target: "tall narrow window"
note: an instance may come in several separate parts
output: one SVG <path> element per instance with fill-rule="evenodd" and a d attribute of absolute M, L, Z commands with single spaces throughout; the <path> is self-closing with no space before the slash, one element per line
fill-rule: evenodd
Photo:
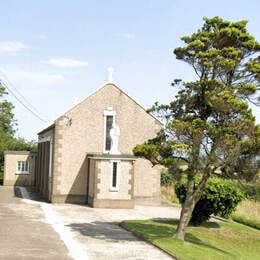
<path fill-rule="evenodd" d="M 113 123 L 114 117 L 113 115 L 107 115 L 106 118 L 106 130 L 105 145 L 105 150 L 108 151 L 111 149 L 111 142 L 110 131 L 112 127 Z"/>
<path fill-rule="evenodd" d="M 117 186 L 117 162 L 113 162 L 113 166 L 112 181 L 112 188 L 116 188 Z"/>
<path fill-rule="evenodd" d="M 110 161 L 111 169 L 111 178 L 110 187 L 110 191 L 117 192 L 119 188 L 120 179 L 119 181 L 120 174 L 119 176 L 120 172 L 120 161 Z"/>

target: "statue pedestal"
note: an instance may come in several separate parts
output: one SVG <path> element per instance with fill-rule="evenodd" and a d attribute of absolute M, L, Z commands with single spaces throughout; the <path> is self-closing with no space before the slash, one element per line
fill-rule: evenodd
<path fill-rule="evenodd" d="M 87 154 L 88 162 L 88 182 L 87 201 L 89 206 L 100 208 L 134 208 L 134 162 L 137 158 L 132 155 L 120 154 L 121 155 L 109 154 Z M 117 184 L 115 188 L 113 185 L 113 178 L 116 174 L 116 182 Z M 116 163 L 116 168 L 114 167 Z"/>
<path fill-rule="evenodd" d="M 112 147 L 110 151 L 109 152 L 110 155 L 120 155 L 121 154 L 119 150 L 115 147 Z"/>

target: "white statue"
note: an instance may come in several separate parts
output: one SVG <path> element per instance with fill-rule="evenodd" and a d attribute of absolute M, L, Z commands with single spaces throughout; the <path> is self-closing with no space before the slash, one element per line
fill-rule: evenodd
<path fill-rule="evenodd" d="M 120 154 L 120 151 L 118 149 L 118 145 L 119 141 L 120 131 L 119 126 L 114 123 L 113 122 L 112 128 L 110 130 L 111 144 L 111 148 L 109 153 L 112 154 Z"/>

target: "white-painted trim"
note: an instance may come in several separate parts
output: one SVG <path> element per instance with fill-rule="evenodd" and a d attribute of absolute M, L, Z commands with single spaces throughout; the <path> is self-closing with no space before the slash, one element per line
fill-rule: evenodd
<path fill-rule="evenodd" d="M 113 192 L 117 192 L 119 191 L 119 187 L 121 172 L 121 161 L 119 160 L 110 160 L 110 191 Z M 116 182 L 116 187 L 114 187 L 112 186 L 113 182 L 113 163 L 117 163 L 117 167 Z"/>
<path fill-rule="evenodd" d="M 23 171 L 25 172 L 20 171 L 16 171 L 15 174 L 16 175 L 30 175 L 30 172 L 28 171 Z"/>
<path fill-rule="evenodd" d="M 105 109 L 103 114 L 105 115 L 103 116 L 116 116 L 116 111 L 114 111 L 112 107 L 107 107 L 109 108 Z"/>
<path fill-rule="evenodd" d="M 103 130 L 104 128 L 103 132 L 104 130 L 103 145 L 103 153 L 109 153 L 109 150 L 106 150 L 106 120 L 107 116 L 113 116 L 113 125 L 115 122 L 116 115 L 116 111 L 114 111 L 112 107 L 108 107 L 105 111 L 104 109 L 103 115 L 104 119 L 104 125 Z"/>
<path fill-rule="evenodd" d="M 30 174 L 30 165 L 29 161 L 25 160 L 18 160 L 16 166 L 16 174 Z M 19 170 L 18 164 L 20 163 L 18 162 L 27 163 L 28 165 L 28 170 L 27 171 L 23 171 Z"/>

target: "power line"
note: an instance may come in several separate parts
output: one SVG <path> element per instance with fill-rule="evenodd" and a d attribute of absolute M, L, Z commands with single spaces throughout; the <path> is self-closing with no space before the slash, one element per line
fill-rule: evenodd
<path fill-rule="evenodd" d="M 24 103 L 13 91 L 9 88 L 5 82 L 1 81 L 0 82 L 14 97 L 19 103 L 31 113 L 40 120 L 45 123 L 46 123 L 48 122 L 36 113 L 30 108 L 25 104 Z"/>
<path fill-rule="evenodd" d="M 8 78 L 6 74 L 2 71 L 0 69 L 1 77 L 2 79 L 3 77 L 8 84 L 10 86 L 18 93 L 27 104 L 30 107 L 36 112 L 38 113 L 36 114 L 42 114 L 37 110 L 38 109 L 34 107 L 27 99 L 14 85 Z"/>

